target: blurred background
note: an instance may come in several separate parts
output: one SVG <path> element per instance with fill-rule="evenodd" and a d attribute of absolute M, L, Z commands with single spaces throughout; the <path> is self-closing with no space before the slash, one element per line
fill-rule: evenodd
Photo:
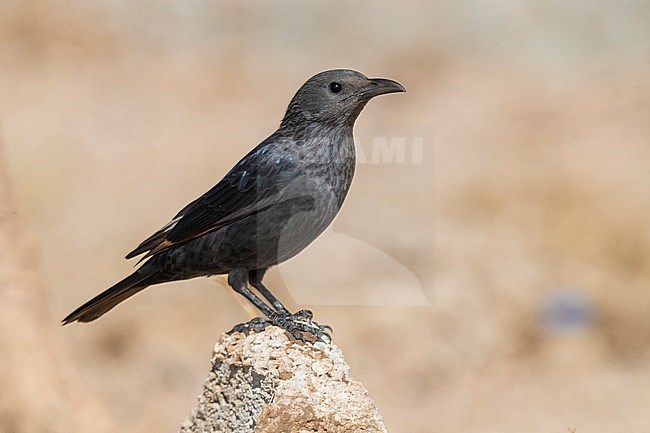
<path fill-rule="evenodd" d="M 249 317 L 219 279 L 201 279 L 150 288 L 93 324 L 59 327 L 59 319 L 133 270 L 123 256 L 172 217 L 184 205 L 211 187 L 236 161 L 276 128 L 292 95 L 307 78 L 322 70 L 342 67 L 400 81 L 409 91 L 372 100 L 357 122 L 356 141 L 369 158 L 359 166 L 349 197 L 332 230 L 298 257 L 270 273 L 267 282 L 291 308 L 309 307 L 320 322 L 331 324 L 355 376 L 370 390 L 390 432 L 575 432 L 649 431 L 650 371 L 650 3 L 643 1 L 454 2 L 228 1 L 10 0 L 0 3 L 0 140 L 4 143 L 5 174 L 13 188 L 14 211 L 29 234 L 36 258 L 22 272 L 37 274 L 47 305 L 39 320 L 56 349 L 47 367 L 66 370 L 66 383 L 94 402 L 93 412 L 73 404 L 65 409 L 105 430 L 138 432 L 175 431 L 194 405 L 207 372 L 212 346 L 220 334 Z M 32 420 L 39 395 L 23 402 L 5 387 L 5 412 L 0 431 L 54 431 L 47 414 Z M 407 159 L 371 163 L 374 138 L 403 137 Z M 24 350 L 23 326 L 0 329 L 12 335 L 0 357 Z M 18 368 L 0 375 L 30 378 L 30 370 Z M 417 139 L 423 143 L 421 158 L 408 157 Z M 27 355 L 41 358 L 37 348 Z"/>

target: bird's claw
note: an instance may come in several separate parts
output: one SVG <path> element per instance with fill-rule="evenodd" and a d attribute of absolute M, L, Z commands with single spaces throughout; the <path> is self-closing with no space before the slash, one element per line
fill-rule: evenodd
<path fill-rule="evenodd" d="M 304 342 L 314 342 L 319 340 L 329 344 L 332 340 L 332 336 L 326 331 L 332 332 L 331 326 L 327 325 L 321 325 L 313 321 L 313 313 L 308 310 L 301 310 L 293 314 L 276 313 L 270 319 L 272 323 L 284 329 L 291 334 L 294 339 Z M 309 338 L 311 336 L 316 338 Z"/>
<path fill-rule="evenodd" d="M 235 325 L 228 333 L 229 334 L 239 332 L 243 333 L 248 336 L 252 333 L 256 333 L 264 331 L 271 323 L 269 320 L 260 317 L 256 317 L 248 322 Z"/>
<path fill-rule="evenodd" d="M 330 332 L 328 333 L 333 333 L 333 329 L 330 325 L 326 324 L 321 325 L 315 322 L 313 322 L 313 314 L 310 310 L 305 309 L 301 310 L 300 310 L 293 315 L 301 318 L 319 327 L 321 331 L 325 331 L 326 330 Z"/>

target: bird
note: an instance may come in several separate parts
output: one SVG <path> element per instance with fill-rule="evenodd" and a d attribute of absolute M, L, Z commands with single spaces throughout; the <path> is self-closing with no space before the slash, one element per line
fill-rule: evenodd
<path fill-rule="evenodd" d="M 292 314 L 261 281 L 268 269 L 293 257 L 315 240 L 332 222 L 342 206 L 351 185 L 355 170 L 356 158 L 353 130 L 356 119 L 369 101 L 376 96 L 407 91 L 398 81 L 382 78 L 370 78 L 359 72 L 347 69 L 334 69 L 321 72 L 308 79 L 293 96 L 277 130 L 248 153 L 212 188 L 180 210 L 170 221 L 126 255 L 127 260 L 143 254 L 138 264 L 144 262 L 133 273 L 79 307 L 62 320 L 63 324 L 94 321 L 123 301 L 150 286 L 167 282 L 217 275 L 226 275 L 230 287 L 256 307 L 266 318 L 261 321 L 279 326 L 304 341 L 306 336 L 329 337 L 330 327 L 318 325 L 308 309 Z M 261 297 L 252 291 L 251 285 Z"/>

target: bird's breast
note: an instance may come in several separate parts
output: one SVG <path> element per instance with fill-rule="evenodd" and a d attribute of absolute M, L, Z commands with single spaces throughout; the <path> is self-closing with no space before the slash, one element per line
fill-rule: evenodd
<path fill-rule="evenodd" d="M 354 142 L 351 134 L 340 135 L 330 134 L 314 140 L 301 147 L 299 155 L 305 182 L 320 194 L 327 191 L 338 205 L 341 206 L 351 184 L 355 169 L 356 157 Z"/>

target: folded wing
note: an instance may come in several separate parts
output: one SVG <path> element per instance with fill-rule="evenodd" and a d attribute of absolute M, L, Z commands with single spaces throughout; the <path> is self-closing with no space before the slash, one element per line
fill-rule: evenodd
<path fill-rule="evenodd" d="M 279 203 L 279 196 L 287 180 L 292 178 L 292 173 L 296 170 L 294 161 L 289 153 L 284 152 L 282 157 L 273 157 L 271 150 L 274 145 L 267 145 L 263 143 L 245 157 L 216 185 L 206 193 L 182 209 L 170 222 L 144 241 L 125 257 L 130 258 L 146 253 L 141 260 L 183 244 L 191 240 L 224 227 L 234 222 Z"/>

